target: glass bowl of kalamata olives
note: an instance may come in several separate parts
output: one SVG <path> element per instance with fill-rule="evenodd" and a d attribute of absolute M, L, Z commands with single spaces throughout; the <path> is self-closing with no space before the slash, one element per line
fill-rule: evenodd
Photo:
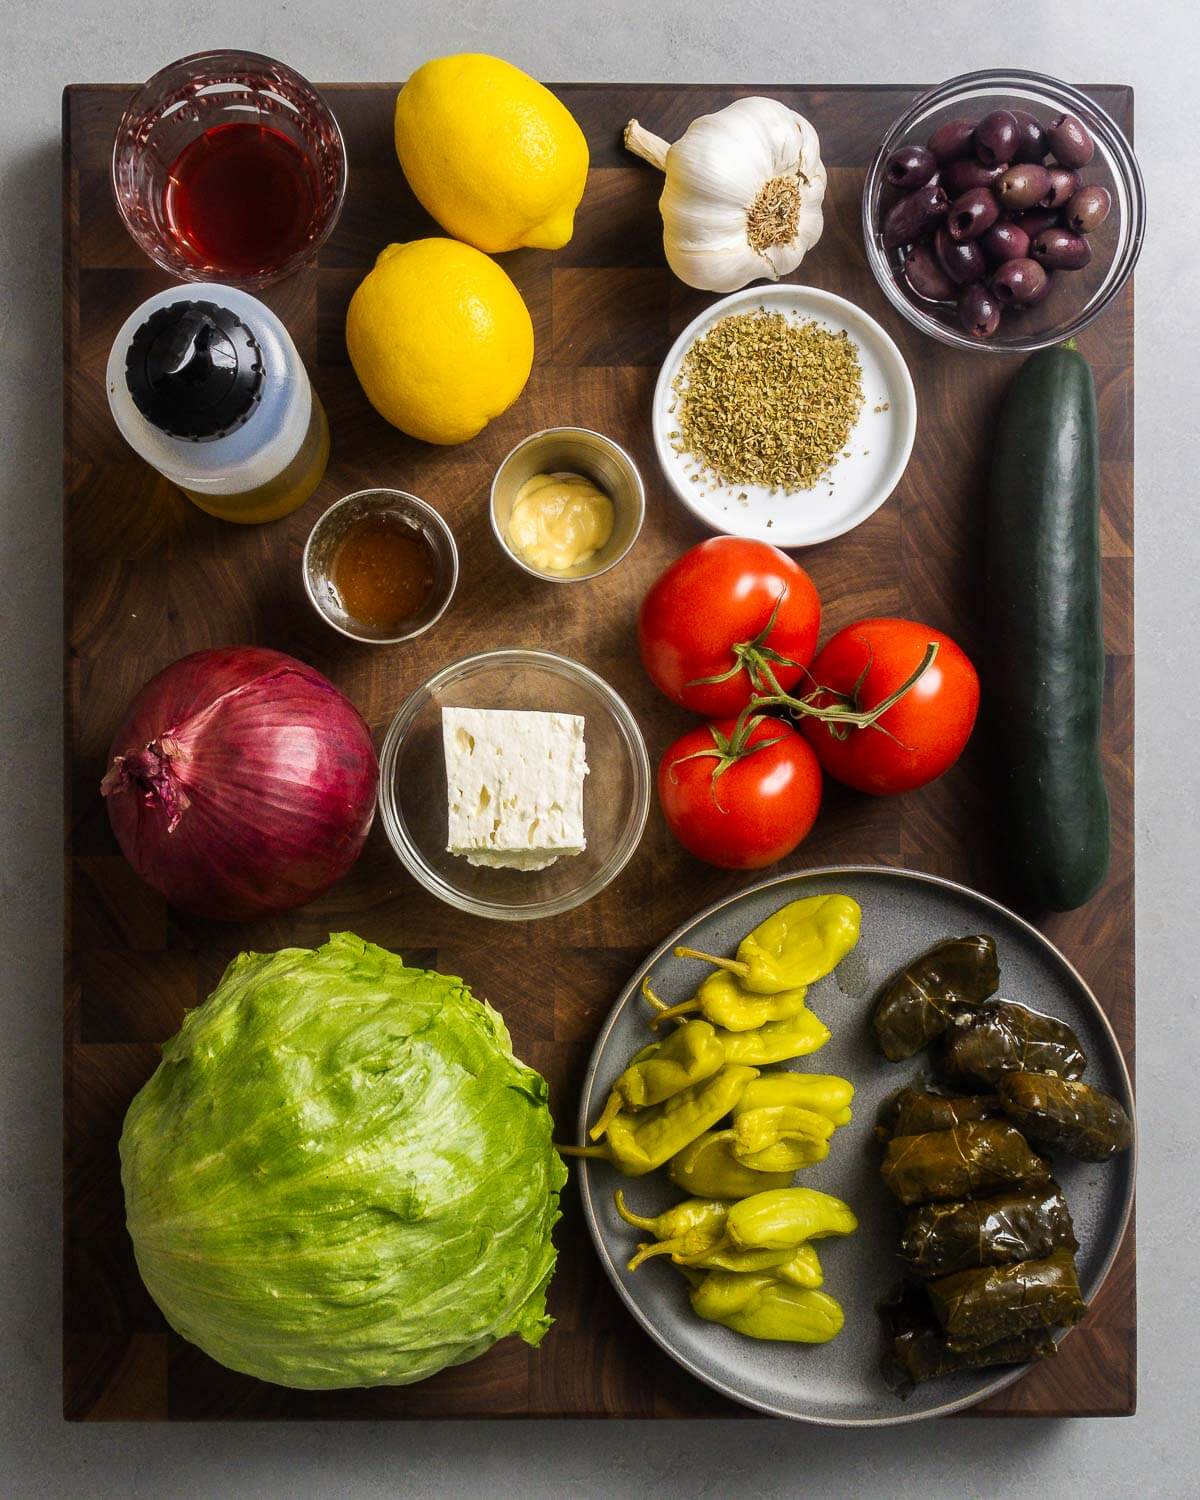
<path fill-rule="evenodd" d="M 910 322 L 946 345 L 1002 352 L 1029 352 L 1071 337 L 1092 321 L 1121 289 L 1137 261 L 1145 229 L 1145 190 L 1134 154 L 1116 121 L 1079 90 L 1044 75 L 1015 70 L 975 72 L 957 77 L 922 95 L 888 132 L 868 173 L 863 197 L 863 228 L 868 260 L 886 296 Z"/>

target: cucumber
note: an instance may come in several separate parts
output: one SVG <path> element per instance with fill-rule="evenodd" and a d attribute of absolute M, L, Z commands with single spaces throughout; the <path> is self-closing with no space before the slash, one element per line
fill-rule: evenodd
<path fill-rule="evenodd" d="M 1002 796 L 998 825 L 1027 905 L 1040 910 L 1071 910 L 1085 903 L 1103 883 L 1110 855 L 1109 802 L 1102 771 L 1100 740 L 1104 678 L 1099 535 L 1100 480 L 1095 389 L 1089 365 L 1070 343 L 1033 354 L 1014 378 L 1001 412 L 990 479 L 985 572 L 986 642 L 984 693 Z"/>

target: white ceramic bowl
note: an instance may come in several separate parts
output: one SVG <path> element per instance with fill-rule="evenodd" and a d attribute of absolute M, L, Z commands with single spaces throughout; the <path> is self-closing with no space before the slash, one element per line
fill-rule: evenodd
<path fill-rule="evenodd" d="M 667 481 L 683 504 L 702 522 L 716 532 L 756 538 L 786 549 L 829 541 L 861 524 L 883 504 L 899 482 L 910 456 L 916 429 L 916 399 L 912 380 L 900 351 L 885 330 L 861 308 L 836 294 L 810 287 L 786 283 L 747 288 L 715 303 L 690 323 L 673 345 L 660 371 L 653 398 L 652 425 L 657 456 Z M 672 411 L 674 382 L 690 344 L 729 314 L 750 312 L 759 308 L 785 314 L 797 322 L 814 320 L 834 332 L 845 331 L 856 345 L 862 370 L 864 407 L 847 445 L 848 452 L 812 490 L 786 494 L 758 486 L 724 486 L 704 474 L 693 484 L 698 461 L 676 451 L 668 435 L 677 430 Z"/>

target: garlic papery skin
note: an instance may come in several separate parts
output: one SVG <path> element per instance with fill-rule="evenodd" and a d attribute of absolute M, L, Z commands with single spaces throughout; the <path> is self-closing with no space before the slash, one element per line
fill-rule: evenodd
<path fill-rule="evenodd" d="M 758 279 L 776 280 L 794 270 L 822 233 L 826 171 L 821 161 L 817 133 L 806 119 L 776 100 L 756 96 L 736 100 L 718 112 L 696 118 L 677 142 L 670 144 L 630 120 L 624 134 L 625 147 L 665 172 L 665 185 L 660 200 L 665 255 L 670 268 L 686 285 L 716 292 L 733 292 Z"/>

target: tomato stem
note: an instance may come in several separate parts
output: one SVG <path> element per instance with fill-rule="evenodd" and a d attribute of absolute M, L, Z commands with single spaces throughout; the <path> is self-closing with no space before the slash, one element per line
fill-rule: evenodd
<path fill-rule="evenodd" d="M 753 688 L 762 692 L 766 680 L 775 681 L 768 664 L 802 668 L 801 664 L 769 647 L 766 642 L 775 627 L 780 609 L 788 593 L 786 584 L 777 597 L 767 622 L 757 635 L 748 641 L 736 643 L 730 648 L 734 657 L 734 664 L 724 672 L 691 680 L 684 686 L 717 685 L 731 680 L 744 670 Z"/>
<path fill-rule="evenodd" d="M 874 707 L 865 710 L 858 708 L 858 696 L 870 665 L 869 660 L 849 694 L 835 694 L 833 690 L 819 686 L 801 699 L 784 691 L 769 667 L 763 667 L 772 692 L 753 698 L 748 708 L 753 712 L 769 707 L 785 707 L 794 715 L 817 718 L 825 723 L 836 738 L 845 738 L 851 729 L 874 728 L 888 732 L 878 721 L 910 691 L 933 664 L 938 654 L 938 643 L 930 641 L 927 645 L 921 661 L 915 670 L 900 686 Z M 823 694 L 833 694 L 841 701 L 821 706 L 812 701 Z"/>
<path fill-rule="evenodd" d="M 710 758 L 716 762 L 712 772 L 713 798 L 718 809 L 724 812 L 717 793 L 717 781 L 730 767 L 749 756 L 777 743 L 783 738 L 783 734 L 749 743 L 751 734 L 767 716 L 756 711 L 757 701 L 752 701 L 739 715 L 731 732 L 725 736 L 714 723 L 707 726 L 713 745 L 679 757 L 672 761 L 669 769 L 673 780 L 675 769 L 678 765 L 692 760 Z"/>

